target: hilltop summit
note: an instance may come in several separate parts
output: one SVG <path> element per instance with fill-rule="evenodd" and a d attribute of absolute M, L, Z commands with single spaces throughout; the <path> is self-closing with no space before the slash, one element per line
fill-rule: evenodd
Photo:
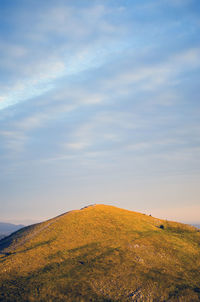
<path fill-rule="evenodd" d="M 0 241 L 0 301 L 200 301 L 200 232 L 192 226 L 162 220 L 143 214 L 117 208 L 112 206 L 98 205 L 92 205 L 79 210 L 71 211 L 44 222 L 23 228 Z"/>

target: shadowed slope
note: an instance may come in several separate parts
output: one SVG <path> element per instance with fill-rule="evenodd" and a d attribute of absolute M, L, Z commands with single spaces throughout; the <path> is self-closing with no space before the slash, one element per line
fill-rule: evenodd
<path fill-rule="evenodd" d="M 2 238 L 6 238 L 5 237 L 10 235 L 11 233 L 15 232 L 20 229 L 24 227 L 24 225 L 17 225 L 9 223 L 0 222 L 0 241 Z"/>
<path fill-rule="evenodd" d="M 200 232 L 193 227 L 179 223 L 163 221 L 146 215 L 103 205 L 95 205 L 76 211 L 72 211 L 45 222 L 25 228 L 5 239 L 0 241 L 0 249 L 2 254 L 0 260 L 0 301 L 6 301 L 200 301 Z"/>
<path fill-rule="evenodd" d="M 25 226 L 21 224 L 18 225 L 10 223 L 0 222 L 0 234 L 7 235 L 11 234 L 11 233 L 16 231 Z"/>

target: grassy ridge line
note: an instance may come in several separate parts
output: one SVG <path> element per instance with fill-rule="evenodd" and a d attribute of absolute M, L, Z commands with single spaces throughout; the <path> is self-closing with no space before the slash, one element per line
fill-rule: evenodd
<path fill-rule="evenodd" d="M 10 249 L 12 245 L 13 249 L 16 249 L 24 244 L 28 241 L 37 236 L 41 232 L 50 227 L 50 225 L 55 223 L 56 221 L 61 219 L 64 223 L 66 222 L 62 220 L 62 217 L 65 221 L 65 216 L 69 214 L 76 213 L 78 213 L 82 215 L 82 211 L 88 211 L 90 212 L 94 206 L 91 206 L 87 207 L 83 208 L 85 209 L 71 211 L 64 214 L 60 215 L 45 222 L 26 227 L 8 237 L 9 239 L 9 240 L 7 239 Z M 165 225 L 166 221 L 151 217 L 139 213 L 126 210 L 104 205 L 97 205 L 99 206 L 95 206 L 102 212 L 107 206 L 110 210 L 110 212 L 114 213 L 122 212 L 119 214 L 128 214 L 128 213 L 132 215 L 134 214 L 136 219 L 135 230 L 137 230 L 137 225 L 139 225 L 139 229 L 141 229 L 141 222 L 144 221 L 157 226 L 163 223 Z M 177 222 L 177 226 L 181 225 L 181 228 L 185 227 L 186 229 L 190 228 L 190 226 L 178 223 Z M 3 243 L 7 241 L 4 239 L 5 240 L 1 242 L 0 247 L 1 251 L 3 249 L 4 245 Z M 111 223 L 111 219 L 109 216 L 109 220 Z M 170 224 L 170 221 L 166 223 Z M 175 225 L 174 221 L 173 223 L 172 221 L 173 225 Z M 141 220 L 138 219 L 140 216 Z M 10 239 L 14 239 L 13 241 L 11 240 Z"/>

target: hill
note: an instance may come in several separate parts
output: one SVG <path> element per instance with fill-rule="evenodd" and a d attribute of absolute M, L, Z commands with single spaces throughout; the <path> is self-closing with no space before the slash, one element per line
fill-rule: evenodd
<path fill-rule="evenodd" d="M 94 205 L 83 209 L 69 212 L 50 220 L 24 228 L 0 241 L 0 301 L 111 301 L 200 301 L 200 231 L 192 226 L 162 220 L 142 214 L 104 205 Z"/>
<path fill-rule="evenodd" d="M 0 222 L 0 239 L 11 234 L 11 233 L 16 231 L 25 226 L 23 225 L 17 225 L 9 223 Z"/>
<path fill-rule="evenodd" d="M 200 229 L 200 224 L 193 224 L 194 227 L 195 225 L 195 227 Z"/>

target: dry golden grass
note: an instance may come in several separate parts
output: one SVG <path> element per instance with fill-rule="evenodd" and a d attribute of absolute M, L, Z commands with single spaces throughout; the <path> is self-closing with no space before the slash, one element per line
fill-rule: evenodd
<path fill-rule="evenodd" d="M 4 253 L 0 257 L 0 301 L 200 301 L 200 231 L 190 226 L 178 223 L 161 220 L 142 214 L 104 205 L 96 205 L 80 210 L 70 212 L 40 224 L 21 230 L 6 240 L 1 241 L 0 247 Z"/>

